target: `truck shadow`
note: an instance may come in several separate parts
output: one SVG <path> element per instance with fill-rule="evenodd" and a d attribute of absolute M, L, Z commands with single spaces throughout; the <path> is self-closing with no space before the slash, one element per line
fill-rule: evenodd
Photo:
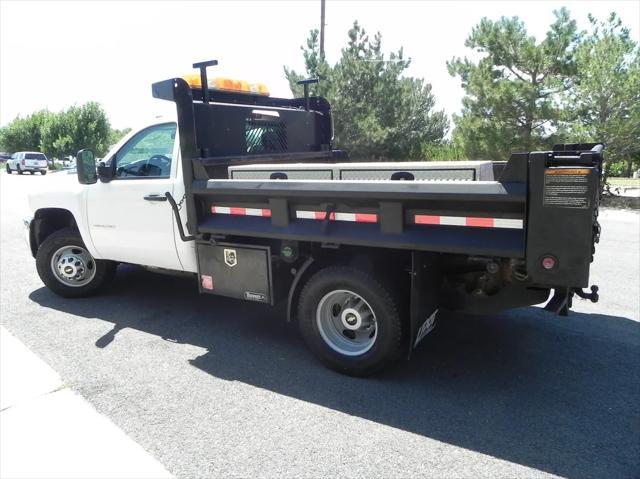
<path fill-rule="evenodd" d="M 161 276 L 131 267 L 121 267 L 115 284 L 108 293 L 91 299 L 69 300 L 57 297 L 44 288 L 32 292 L 29 298 L 43 306 L 89 319 L 96 318 L 113 323 L 113 329 L 94 343 L 99 348 L 109 347 L 121 329 L 130 328 L 156 335 L 167 340 L 207 348 L 207 352 L 191 361 L 191 365 L 216 377 L 241 382 L 502 459 L 563 476 L 576 477 L 633 477 L 640 469 L 640 374 L 640 323 L 627 318 L 596 314 L 573 313 L 567 318 L 554 317 L 535 307 L 489 317 L 447 316 L 406 363 L 378 377 L 367 379 L 347 378 L 324 368 L 308 353 L 294 326 L 283 321 L 280 310 L 223 298 L 198 296 L 193 280 Z"/>

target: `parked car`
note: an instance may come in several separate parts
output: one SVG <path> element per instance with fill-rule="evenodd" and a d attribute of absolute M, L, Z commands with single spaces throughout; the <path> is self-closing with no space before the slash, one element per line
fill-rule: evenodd
<path fill-rule="evenodd" d="M 47 156 L 39 152 L 16 152 L 6 163 L 5 167 L 8 174 L 11 174 L 14 170 L 20 175 L 27 171 L 33 175 L 36 171 L 43 175 L 46 175 L 48 166 Z"/>
<path fill-rule="evenodd" d="M 73 167 L 75 164 L 75 158 L 74 158 L 70 156 L 66 156 L 61 161 L 63 168 Z"/>

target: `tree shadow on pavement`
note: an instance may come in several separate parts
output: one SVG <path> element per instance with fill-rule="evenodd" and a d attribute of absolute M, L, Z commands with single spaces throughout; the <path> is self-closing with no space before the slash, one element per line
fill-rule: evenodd
<path fill-rule="evenodd" d="M 494 316 L 446 316 L 433 333 L 427 337 L 409 361 L 380 376 L 368 379 L 347 378 L 324 368 L 308 353 L 293 324 L 285 323 L 282 309 L 222 298 L 198 295 L 194 280 L 164 276 L 125 266 L 121 267 L 112 289 L 100 297 L 76 300 L 61 299 L 43 287 L 31 293 L 30 298 L 45 307 L 90 319 L 96 318 L 113 323 L 113 329 L 95 342 L 102 349 L 117 339 L 117 331 L 130 327 L 173 341 L 207 348 L 207 352 L 191 361 L 192 365 L 218 378 L 245 383 L 515 463 L 568 477 L 632 477 L 640 471 L 640 322 L 609 315 L 573 313 L 567 318 L 555 317 L 537 308 L 527 308 Z"/>

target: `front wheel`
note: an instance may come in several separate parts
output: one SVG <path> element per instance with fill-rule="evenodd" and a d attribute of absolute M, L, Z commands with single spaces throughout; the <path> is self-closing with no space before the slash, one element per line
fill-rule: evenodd
<path fill-rule="evenodd" d="M 301 333 L 307 344 L 320 360 L 333 369 L 343 373 L 355 376 L 366 376 L 381 370 L 397 359 L 402 354 L 405 334 L 405 324 L 399 313 L 399 306 L 391 289 L 363 271 L 342 267 L 327 267 L 311 277 L 304 287 L 300 295 L 298 307 L 298 320 Z"/>
<path fill-rule="evenodd" d="M 4 166 L 6 166 L 6 170 L 7 174 L 11 174 L 11 169 L 8 163 Z"/>
<path fill-rule="evenodd" d="M 33 175 L 36 173 L 33 171 L 28 172 L 32 175 Z"/>
<path fill-rule="evenodd" d="M 111 261 L 95 260 L 87 250 L 78 232 L 71 229 L 64 229 L 55 232 L 45 239 L 39 248 L 36 257 L 36 263 L 38 274 L 47 287 L 55 293 L 64 297 L 81 297 L 93 295 L 110 282 L 114 277 L 117 265 Z"/>

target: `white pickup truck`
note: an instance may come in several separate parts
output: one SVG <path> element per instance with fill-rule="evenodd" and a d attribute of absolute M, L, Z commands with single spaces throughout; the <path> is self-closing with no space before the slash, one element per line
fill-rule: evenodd
<path fill-rule="evenodd" d="M 33 215 L 24 220 L 27 238 L 32 253 L 36 259 L 38 272 L 44 283 L 55 292 L 66 297 L 86 296 L 95 292 L 111 279 L 118 263 L 128 263 L 145 266 L 150 269 L 197 273 L 198 267 L 194 242 L 182 242 L 164 193 L 169 192 L 176 198 L 182 198 L 185 190 L 180 163 L 180 144 L 175 120 L 163 118 L 132 131 L 110 150 L 102 162 L 109 164 L 115 163 L 115 175 L 112 181 L 88 185 L 79 183 L 74 176 L 64 176 L 65 186 L 56 181 L 29 196 L 29 208 Z M 183 224 L 187 221 L 186 210 L 180 212 Z M 457 162 L 448 162 L 453 169 Z"/>
<path fill-rule="evenodd" d="M 46 285 L 56 293 L 69 297 L 85 296 L 94 292 L 112 278 L 117 263 L 124 262 L 177 271 L 197 272 L 194 244 L 180 241 L 171 210 L 164 201 L 164 192 L 170 192 L 176 197 L 181 198 L 185 190 L 179 166 L 179 146 L 175 121 L 158 120 L 126 135 L 105 157 L 105 162 L 116 162 L 116 174 L 112 182 L 89 185 L 79 184 L 74 176 L 65 175 L 64 179 L 54 181 L 28 197 L 29 207 L 34 216 L 24 221 L 31 251 L 36 258 L 38 273 Z M 60 180 L 68 184 L 61 188 Z"/>
<path fill-rule="evenodd" d="M 348 153 L 334 148 L 331 106 L 325 98 L 308 96 L 308 86 L 316 79 L 304 80 L 305 98 L 274 98 L 262 87 L 218 78 L 208 81 L 206 69 L 217 61 L 195 63 L 201 74 L 169 79 L 152 84 L 152 96 L 176 104 L 175 119 L 159 120 L 127 135 L 97 164 L 92 150 L 81 150 L 77 156 L 77 179 L 62 187 L 57 180 L 28 199 L 33 216 L 25 220 L 27 238 L 41 279 L 52 291 L 67 298 L 92 295 L 113 278 L 118 263 L 136 264 L 152 269 L 183 273 L 196 277 L 199 292 L 273 305 L 286 303 L 287 319 L 296 320 L 305 342 L 324 364 L 343 373 L 364 376 L 380 370 L 400 357 L 406 357 L 434 327 L 440 310 L 486 314 L 546 302 L 546 310 L 567 315 L 574 295 L 597 302 L 597 285 L 589 287 L 589 270 L 600 232 L 597 220 L 603 161 L 603 144 L 561 144 L 550 151 L 515 153 L 506 161 L 494 161 L 483 166 L 469 161 L 428 166 L 422 163 L 347 163 Z"/>

